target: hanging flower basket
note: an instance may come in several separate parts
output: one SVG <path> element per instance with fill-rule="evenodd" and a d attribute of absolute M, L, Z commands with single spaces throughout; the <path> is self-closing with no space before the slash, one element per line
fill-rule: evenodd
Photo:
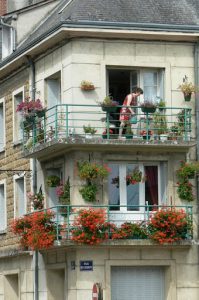
<path fill-rule="evenodd" d="M 141 104 L 141 108 L 142 112 L 147 113 L 154 113 L 156 111 L 157 105 L 152 102 L 148 101 L 146 101 Z"/>
<path fill-rule="evenodd" d="M 60 178 L 58 176 L 54 175 L 51 175 L 47 177 L 46 182 L 47 186 L 50 187 L 57 187 L 60 183 Z"/>
<path fill-rule="evenodd" d="M 84 80 L 81 82 L 81 90 L 88 91 L 94 90 L 95 88 L 94 84 L 90 81 Z"/>
<path fill-rule="evenodd" d="M 142 172 L 137 168 L 133 168 L 135 169 L 131 172 L 133 173 L 128 174 L 125 179 L 126 179 L 126 184 L 127 186 L 132 184 L 133 185 L 137 184 L 141 182 L 145 182 L 146 178 L 146 177 L 142 175 Z M 116 185 L 117 188 L 119 188 L 119 176 L 115 176 L 117 177 L 112 178 L 112 182 L 111 183 Z"/>
<path fill-rule="evenodd" d="M 184 94 L 184 99 L 187 103 L 188 102 L 191 100 L 192 93 L 186 94 L 185 92 Z"/>

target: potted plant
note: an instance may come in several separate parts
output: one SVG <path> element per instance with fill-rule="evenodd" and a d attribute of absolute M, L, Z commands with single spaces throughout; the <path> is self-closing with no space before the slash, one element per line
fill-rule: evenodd
<path fill-rule="evenodd" d="M 125 179 L 126 180 L 126 184 L 127 186 L 132 184 L 133 185 L 137 184 L 141 182 L 145 182 L 146 178 L 146 177 L 142 175 L 142 171 L 140 171 L 137 167 L 133 169 L 132 172 L 127 175 Z M 113 178 L 112 179 L 111 183 L 116 185 L 117 188 L 119 188 L 119 176 L 117 176 Z"/>
<path fill-rule="evenodd" d="M 188 163 L 183 161 L 180 162 L 180 168 L 176 171 L 177 179 L 178 177 L 177 187 L 178 185 L 177 192 L 180 199 L 185 200 L 189 202 L 194 200 L 195 198 L 193 192 L 193 186 L 190 181 L 190 179 L 194 178 L 195 174 L 199 171 L 199 163 L 197 162 Z"/>
<path fill-rule="evenodd" d="M 140 135 L 144 138 L 142 139 L 149 140 L 151 136 L 153 133 L 153 131 L 151 130 L 141 130 L 140 133 Z"/>
<path fill-rule="evenodd" d="M 168 139 L 171 140 L 177 140 L 178 137 L 181 136 L 181 130 L 178 124 L 177 123 L 173 123 L 175 124 L 173 125 L 169 128 L 169 132 Z"/>
<path fill-rule="evenodd" d="M 169 208 L 165 207 L 151 215 L 151 216 L 148 227 L 149 237 L 160 244 L 168 243 L 172 243 L 178 241 L 188 238 L 190 234 L 192 229 L 190 223 L 191 225 L 191 220 L 184 210 L 178 210 L 174 208 Z"/>
<path fill-rule="evenodd" d="M 112 129 L 109 129 L 109 135 L 108 137 L 107 130 L 108 129 L 105 129 L 102 134 L 102 138 L 105 139 L 109 138 L 112 139 L 116 138 L 114 133 Z"/>
<path fill-rule="evenodd" d="M 160 99 L 158 103 L 157 101 L 157 106 L 159 111 L 161 112 L 165 111 L 166 106 L 166 102 L 162 99 Z"/>
<path fill-rule="evenodd" d="M 94 84 L 90 81 L 84 80 L 82 81 L 80 86 L 82 90 L 87 91 L 94 90 L 95 88 Z"/>
<path fill-rule="evenodd" d="M 30 98 L 28 97 L 23 101 L 17 105 L 16 111 L 21 113 L 26 121 L 28 122 L 28 120 L 34 120 L 35 116 L 42 117 L 45 115 L 46 108 L 44 108 L 42 103 L 40 99 L 34 100 L 30 100 Z"/>
<path fill-rule="evenodd" d="M 70 185 L 69 176 L 67 180 L 65 183 L 61 182 L 59 183 L 61 184 L 56 187 L 56 194 L 59 198 L 59 204 L 63 205 L 63 207 L 60 207 L 59 211 L 62 215 L 66 217 L 70 209 L 68 206 L 69 204 L 70 206 Z"/>
<path fill-rule="evenodd" d="M 164 112 L 156 112 L 154 115 L 153 119 L 154 127 L 154 133 L 156 133 L 161 140 L 167 140 L 167 131 L 168 133 L 167 124 L 167 119 Z"/>
<path fill-rule="evenodd" d="M 96 182 L 98 184 L 100 179 L 101 180 L 107 177 L 110 171 L 108 167 L 105 165 L 101 165 L 94 162 L 84 161 L 82 161 L 77 163 L 79 174 L 80 179 L 85 180 L 86 182 L 79 190 L 80 193 L 85 201 L 92 202 L 96 201 L 96 195 L 98 190 Z"/>
<path fill-rule="evenodd" d="M 83 128 L 85 135 L 86 138 L 92 138 L 92 137 L 97 131 L 93 126 L 92 128 L 90 124 L 89 123 L 86 127 L 84 124 Z"/>
<path fill-rule="evenodd" d="M 13 220 L 11 227 L 13 233 L 20 236 L 20 243 L 22 247 L 26 249 L 37 250 L 46 249 L 50 248 L 53 244 L 56 237 L 56 225 L 52 220 L 54 217 L 54 213 L 49 210 L 47 211 L 36 212 Z"/>
<path fill-rule="evenodd" d="M 44 196 L 40 190 L 38 193 L 33 193 L 31 192 L 27 193 L 27 196 L 30 202 L 31 202 L 31 206 L 32 206 L 34 210 L 39 210 L 43 209 L 44 205 Z"/>
<path fill-rule="evenodd" d="M 125 129 L 125 135 L 126 139 L 132 139 L 133 137 L 133 132 L 130 124 L 128 124 Z"/>
<path fill-rule="evenodd" d="M 48 177 L 47 175 L 46 183 L 48 187 L 57 187 L 60 183 L 60 177 L 59 177 L 55 175 L 49 175 Z"/>
<path fill-rule="evenodd" d="M 102 108 L 102 110 L 109 113 L 113 113 L 117 111 L 118 104 L 115 100 L 114 102 L 111 96 L 106 96 L 102 102 L 100 104 Z"/>
<path fill-rule="evenodd" d="M 183 78 L 183 82 L 180 86 L 179 84 L 178 90 L 179 89 L 183 92 L 184 96 L 184 100 L 186 101 L 190 101 L 191 99 L 192 92 L 193 93 L 197 91 L 197 89 L 195 85 L 194 85 L 190 82 L 188 82 L 188 77 L 186 76 Z"/>
<path fill-rule="evenodd" d="M 156 111 L 157 105 L 150 101 L 143 101 L 145 102 L 141 103 L 140 107 L 141 107 L 142 112 L 147 113 L 154 113 Z"/>
<path fill-rule="evenodd" d="M 79 210 L 78 215 L 76 216 L 72 227 L 75 228 L 71 231 L 72 235 L 71 239 L 76 242 L 80 244 L 96 245 L 101 243 L 109 238 L 110 230 L 110 226 L 111 226 L 109 222 L 107 222 L 107 213 L 105 209 L 97 208 L 99 209 L 90 208 L 86 209 L 83 209 Z"/>
<path fill-rule="evenodd" d="M 120 228 L 115 227 L 111 228 L 111 237 L 113 240 L 116 239 L 146 239 L 148 236 L 146 225 L 143 223 L 134 223 L 126 222 L 122 224 Z"/>

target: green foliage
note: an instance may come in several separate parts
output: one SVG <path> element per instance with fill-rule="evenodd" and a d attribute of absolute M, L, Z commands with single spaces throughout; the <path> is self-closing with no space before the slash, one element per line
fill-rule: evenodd
<path fill-rule="evenodd" d="M 84 133 L 91 133 L 93 136 L 97 131 L 93 126 L 92 128 L 90 124 L 89 123 L 86 127 L 85 124 L 83 127 Z"/>
<path fill-rule="evenodd" d="M 89 180 L 100 178 L 104 178 L 108 176 L 109 172 L 109 170 L 107 166 L 105 165 L 101 165 L 94 162 L 84 161 L 82 161 L 77 163 L 79 173 L 79 177 L 82 179 Z"/>
<path fill-rule="evenodd" d="M 154 113 L 153 119 L 154 123 L 154 129 L 157 133 L 158 135 L 167 133 L 168 129 L 167 128 L 167 119 L 164 113 L 163 113 L 158 112 Z"/>
<path fill-rule="evenodd" d="M 187 162 L 181 161 L 180 166 L 180 167 L 176 172 L 176 173 L 178 180 L 177 184 L 178 186 L 177 191 L 178 195 L 182 200 L 186 200 L 189 202 L 193 201 L 195 197 L 194 198 L 193 191 L 193 186 L 189 181 L 190 178 L 194 178 L 195 174 L 199 171 L 199 162 L 185 163 Z"/>
<path fill-rule="evenodd" d="M 47 186 L 52 187 L 57 187 L 60 183 L 60 178 L 58 176 L 54 175 L 49 175 L 46 180 L 46 182 Z"/>
<path fill-rule="evenodd" d="M 82 196 L 83 199 L 88 202 L 92 202 L 96 201 L 96 195 L 98 188 L 97 190 L 97 185 L 95 184 L 87 184 L 83 186 L 79 191 Z"/>

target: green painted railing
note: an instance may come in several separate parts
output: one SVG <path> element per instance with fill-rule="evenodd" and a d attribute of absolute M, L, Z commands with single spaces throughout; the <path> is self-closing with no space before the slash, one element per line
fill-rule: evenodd
<path fill-rule="evenodd" d="M 25 150 L 35 149 L 33 147 L 43 144 L 48 143 L 52 141 L 63 142 L 87 141 L 91 139 L 99 139 L 103 140 L 118 139 L 120 124 L 119 118 L 121 106 L 119 106 L 104 108 L 98 105 L 71 105 L 64 104 L 60 105 L 57 105 L 47 110 L 42 118 L 37 116 L 31 118 L 28 117 L 23 120 L 23 137 Z M 157 108 L 155 113 L 147 112 L 143 112 L 141 106 L 134 107 L 136 113 L 126 124 L 123 130 L 122 137 L 119 139 L 127 140 L 148 142 L 164 142 L 169 140 L 175 143 L 182 141 L 186 142 L 190 141 L 192 129 L 191 126 L 191 109 L 175 107 Z M 92 134 L 93 127 L 96 132 Z M 89 131 L 90 126 L 90 132 L 84 132 Z"/>
<path fill-rule="evenodd" d="M 103 209 L 105 213 L 106 219 L 109 222 L 116 225 L 119 229 L 124 222 L 133 223 L 141 223 L 147 225 L 152 215 L 156 212 L 161 209 L 172 209 L 182 211 L 186 213 L 187 220 L 190 226 L 186 234 L 186 240 L 190 240 L 192 237 L 192 227 L 193 219 L 192 206 L 176 206 L 154 205 L 137 206 L 131 205 L 126 206 L 124 205 L 88 205 L 81 206 L 77 205 L 58 205 L 47 209 L 54 212 L 54 220 L 56 227 L 56 240 L 58 241 L 62 239 L 69 240 L 71 239 L 71 230 L 75 229 L 74 221 L 77 216 L 79 211 L 83 209 Z"/>

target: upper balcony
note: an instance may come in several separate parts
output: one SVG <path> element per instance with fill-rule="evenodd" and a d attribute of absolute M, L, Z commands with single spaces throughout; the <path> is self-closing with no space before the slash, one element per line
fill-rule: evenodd
<path fill-rule="evenodd" d="M 173 107 L 157 108 L 155 112 L 143 112 L 140 106 L 135 107 L 136 114 L 128 121 L 123 130 L 122 137 L 118 138 L 120 123 L 119 119 L 121 106 L 103 107 L 99 105 L 83 105 L 61 104 L 48 109 L 43 116 L 37 115 L 28 115 L 23 121 L 23 153 L 25 157 L 34 157 L 41 158 L 59 151 L 59 153 L 78 148 L 96 148 L 101 151 L 106 151 L 106 149 L 121 150 L 148 151 L 149 149 L 159 151 L 163 149 L 170 152 L 179 151 L 179 152 L 186 151 L 195 144 L 195 139 L 192 131 L 191 116 L 191 108 Z"/>

